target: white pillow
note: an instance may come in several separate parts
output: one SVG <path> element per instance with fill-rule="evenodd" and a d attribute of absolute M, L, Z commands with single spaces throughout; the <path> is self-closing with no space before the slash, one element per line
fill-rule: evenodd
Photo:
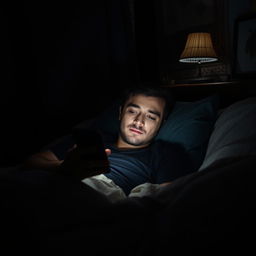
<path fill-rule="evenodd" d="M 250 155 L 256 155 L 256 97 L 251 97 L 244 100 L 239 101 L 231 105 L 224 110 L 219 117 L 216 122 L 212 133 L 210 137 L 205 157 L 199 171 L 203 170 L 212 165 L 218 161 L 223 159 L 236 157 Z"/>

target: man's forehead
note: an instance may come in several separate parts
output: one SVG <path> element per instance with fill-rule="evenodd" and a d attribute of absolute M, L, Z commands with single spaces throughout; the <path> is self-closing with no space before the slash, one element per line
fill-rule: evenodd
<path fill-rule="evenodd" d="M 147 111 L 152 112 L 152 111 L 157 112 L 160 114 L 161 113 L 164 111 L 165 104 L 165 100 L 159 97 L 142 95 L 143 94 L 137 94 L 129 97 L 126 102 L 124 107 L 134 106 L 133 107 L 148 109 L 147 110 Z"/>
<path fill-rule="evenodd" d="M 156 106 L 160 105 L 160 107 L 164 106 L 165 104 L 165 100 L 162 98 L 154 96 L 149 96 L 141 94 L 135 94 L 137 95 L 132 95 L 126 100 L 125 105 L 132 103 L 139 105 L 158 105 Z"/>

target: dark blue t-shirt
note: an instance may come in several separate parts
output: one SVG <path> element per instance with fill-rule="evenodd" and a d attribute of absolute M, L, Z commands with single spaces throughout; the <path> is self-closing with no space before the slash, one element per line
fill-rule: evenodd
<path fill-rule="evenodd" d="M 117 148 L 110 143 L 106 142 L 105 144 L 106 148 L 110 148 L 112 153 L 108 156 L 110 167 L 110 172 L 104 175 L 114 181 L 114 183 L 122 188 L 127 195 L 134 187 L 147 182 L 157 184 L 168 182 L 192 172 L 192 165 L 186 153 L 179 145 L 161 141 L 156 141 L 146 148 L 123 150 Z M 67 136 L 58 142 L 48 148 L 60 159 L 64 159 L 67 151 L 75 142 L 72 136 Z"/>
<path fill-rule="evenodd" d="M 138 149 L 122 150 L 116 148 L 112 146 L 109 146 L 113 153 L 109 156 L 110 167 L 111 171 L 105 175 L 112 180 L 123 189 L 127 195 L 134 187 L 147 182 L 157 184 L 172 181 L 177 178 L 187 174 L 191 172 L 191 165 L 189 164 L 189 160 L 182 148 L 177 145 L 159 141 L 151 143 L 151 145 L 145 148 Z"/>

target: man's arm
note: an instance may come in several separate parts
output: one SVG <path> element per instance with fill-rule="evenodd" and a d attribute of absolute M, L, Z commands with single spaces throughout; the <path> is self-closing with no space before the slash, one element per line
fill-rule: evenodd
<path fill-rule="evenodd" d="M 69 148 L 65 154 L 65 159 L 62 160 L 54 151 L 48 150 L 42 151 L 32 155 L 24 162 L 23 167 L 28 170 L 40 169 L 61 174 L 66 175 L 80 179 L 88 178 L 89 177 L 103 173 L 109 170 L 109 165 L 107 155 L 111 154 L 110 149 L 105 149 L 106 158 L 100 158 L 94 157 L 88 151 L 89 148 L 79 147 L 75 144 L 70 148 Z"/>
<path fill-rule="evenodd" d="M 52 144 L 47 146 L 45 149 L 30 156 L 24 161 L 23 166 L 24 168 L 29 169 L 42 169 L 50 171 L 54 171 L 58 170 L 61 165 L 64 161 L 64 159 L 69 152 L 76 148 L 76 145 L 71 135 L 67 135 L 57 140 L 53 143 Z"/>
<path fill-rule="evenodd" d="M 44 151 L 36 153 L 32 155 L 27 159 L 25 161 L 23 166 L 28 169 L 37 168 L 42 169 L 55 171 L 62 163 L 65 160 L 60 160 L 52 151 L 48 150 L 46 151 Z"/>

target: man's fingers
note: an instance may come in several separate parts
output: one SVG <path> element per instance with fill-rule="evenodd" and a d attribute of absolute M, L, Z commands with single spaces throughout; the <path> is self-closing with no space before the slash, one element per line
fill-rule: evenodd
<path fill-rule="evenodd" d="M 109 156 L 111 154 L 111 150 L 109 149 L 105 149 L 106 154 Z"/>

